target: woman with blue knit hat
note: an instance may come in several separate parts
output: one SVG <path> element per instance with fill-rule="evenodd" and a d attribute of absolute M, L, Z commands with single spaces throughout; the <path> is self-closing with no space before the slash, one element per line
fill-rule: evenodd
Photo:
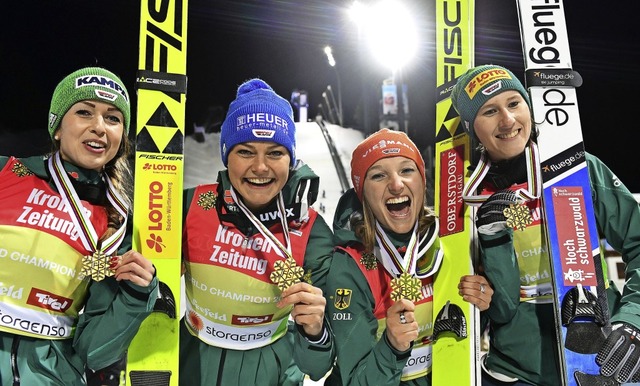
<path fill-rule="evenodd" d="M 495 288 L 491 307 L 484 313 L 490 324 L 490 349 L 483 361 L 483 385 L 541 385 L 556 386 L 562 383 L 557 365 L 559 357 L 552 300 L 551 269 L 541 216 L 541 172 L 536 140 L 537 134 L 533 120 L 528 93 L 514 74 L 506 68 L 494 65 L 483 65 L 471 69 L 460 77 L 452 92 L 452 104 L 460 115 L 462 123 L 479 145 L 480 158 L 462 193 L 466 204 L 478 206 L 476 219 L 482 263 L 486 276 Z M 595 156 L 585 152 L 598 228 L 611 247 L 621 252 L 627 267 L 625 290 L 622 298 L 612 281 L 607 292 L 614 331 L 606 338 L 600 333 L 590 337 L 598 354 L 596 359 L 604 375 L 612 375 L 619 382 L 640 381 L 638 335 L 640 330 L 640 210 L 634 197 L 616 176 Z M 524 204 L 530 211 L 532 221 L 517 232 L 507 224 L 504 210 L 512 204 Z"/>
<path fill-rule="evenodd" d="M 217 183 L 185 189 L 183 251 L 187 302 L 180 335 L 180 385 L 302 385 L 305 373 L 315 380 L 320 379 L 331 367 L 334 357 L 332 335 L 324 316 L 325 300 L 322 293 L 333 247 L 331 229 L 311 206 L 317 197 L 319 179 L 307 165 L 296 159 L 296 132 L 291 105 L 261 79 L 251 79 L 240 85 L 221 128 L 220 145 L 222 160 L 227 169 L 219 172 Z"/>
<path fill-rule="evenodd" d="M 131 250 L 127 222 L 131 200 L 131 178 L 127 156 L 131 147 L 127 136 L 130 119 L 130 99 L 124 84 L 115 74 L 103 68 L 89 67 L 72 72 L 58 84 L 53 94 L 49 113 L 48 130 L 53 141 L 53 153 L 26 158 L 0 157 L 0 261 L 0 385 L 29 386 L 49 385 L 72 386 L 87 384 L 85 370 L 90 374 L 122 359 L 141 322 L 151 311 L 156 300 L 157 282 L 153 265 L 139 253 Z"/>

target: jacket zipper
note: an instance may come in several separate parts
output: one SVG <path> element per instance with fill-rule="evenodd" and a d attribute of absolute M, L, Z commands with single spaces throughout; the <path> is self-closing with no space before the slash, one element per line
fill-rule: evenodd
<path fill-rule="evenodd" d="M 20 386 L 20 378 L 17 361 L 17 356 L 18 348 L 20 341 L 20 336 L 14 336 L 12 346 L 10 358 L 11 365 L 13 378 L 13 386 Z"/>

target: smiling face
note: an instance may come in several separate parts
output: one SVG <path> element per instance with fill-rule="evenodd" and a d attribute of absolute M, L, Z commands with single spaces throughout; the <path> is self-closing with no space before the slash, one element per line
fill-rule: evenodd
<path fill-rule="evenodd" d="M 532 121 L 530 109 L 523 97 L 518 91 L 507 90 L 489 99 L 479 110 L 476 116 L 474 124 L 475 134 L 486 150 L 490 159 L 494 162 L 511 159 L 522 153 L 530 138 L 532 127 Z"/>
<path fill-rule="evenodd" d="M 121 143 L 124 130 L 124 118 L 122 112 L 111 104 L 92 100 L 86 100 L 74 104 L 64 115 L 59 128 L 53 137 L 59 141 L 59 149 L 62 159 L 70 162 L 81 168 L 101 171 L 106 164 L 114 158 L 117 153 Z"/>
<path fill-rule="evenodd" d="M 425 186 L 423 179 L 414 161 L 407 158 L 398 156 L 380 159 L 369 168 L 366 174 L 363 189 L 363 197 L 371 209 L 375 217 L 382 227 L 399 234 L 403 234 L 412 231 L 420 211 L 424 204 Z"/>
<path fill-rule="evenodd" d="M 288 178 L 290 161 L 290 157 L 286 147 L 273 142 L 266 142 L 257 141 L 241 143 L 232 148 L 228 157 L 228 173 L 230 181 L 237 193 L 241 195 L 244 203 L 251 211 L 255 212 L 267 206 L 285 186 Z"/>

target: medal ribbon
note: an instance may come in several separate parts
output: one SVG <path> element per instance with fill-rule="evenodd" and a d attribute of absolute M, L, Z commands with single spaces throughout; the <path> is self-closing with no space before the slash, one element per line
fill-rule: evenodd
<path fill-rule="evenodd" d="M 515 194 L 526 202 L 539 198 L 542 190 L 542 182 L 537 143 L 531 141 L 529 145 L 525 148 L 525 152 L 527 169 L 528 189 L 519 189 L 515 191 Z M 476 192 L 490 168 L 491 163 L 485 150 L 482 154 L 478 165 L 470 177 L 463 191 L 463 198 L 464 202 L 471 206 L 480 206 L 490 195 L 472 195 L 472 192 Z"/>
<path fill-rule="evenodd" d="M 70 216 L 78 232 L 79 237 L 84 247 L 90 254 L 101 250 L 104 254 L 108 256 L 114 253 L 122 242 L 124 238 L 127 221 L 127 213 L 128 209 L 118 192 L 113 186 L 110 180 L 103 175 L 103 179 L 107 184 L 107 197 L 118 212 L 124 218 L 123 222 L 113 235 L 106 239 L 102 244 L 102 249 L 98 244 L 99 238 L 88 216 L 85 212 L 80 200 L 62 164 L 60 153 L 56 152 L 48 161 L 48 167 L 57 189 L 63 200 L 67 202 Z"/>
<path fill-rule="evenodd" d="M 283 229 L 285 244 L 284 246 L 278 239 L 246 206 L 237 196 L 233 187 L 230 188 L 230 193 L 233 199 L 238 205 L 240 209 L 247 217 L 260 233 L 273 244 L 273 246 L 282 252 L 286 256 L 285 259 L 289 258 L 293 259 L 290 240 L 288 224 L 286 218 L 286 213 L 282 191 L 278 194 L 277 203 L 278 211 L 280 219 L 280 223 Z"/>
<path fill-rule="evenodd" d="M 419 257 L 425 255 L 429 249 L 438 238 L 439 230 L 439 222 L 436 220 L 419 243 L 419 249 L 417 253 L 418 258 L 417 262 L 419 261 Z M 432 275 L 437 272 L 442 262 L 444 253 L 442 249 L 439 248 L 429 265 L 421 268 L 416 268 L 416 277 L 423 279 Z"/>
<path fill-rule="evenodd" d="M 402 257 L 380 225 L 376 220 L 376 240 L 380 248 L 379 250 L 381 255 L 380 260 L 387 271 L 395 277 L 397 277 L 403 273 L 407 273 L 415 277 L 416 264 L 418 253 L 418 239 L 417 235 L 418 223 L 416 220 L 406 251 Z"/>

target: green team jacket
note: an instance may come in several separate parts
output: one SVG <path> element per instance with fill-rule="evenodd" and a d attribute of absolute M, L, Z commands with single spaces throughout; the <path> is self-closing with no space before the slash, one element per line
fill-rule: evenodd
<path fill-rule="evenodd" d="M 95 370 L 103 368 L 121 359 L 142 322 L 152 311 L 157 294 L 157 278 L 147 287 L 141 287 L 126 281 L 117 282 L 112 276 L 98 282 L 92 281 L 89 287 L 89 296 L 78 321 L 74 338 L 66 340 L 51 340 L 25 337 L 0 331 L 0 384 L 4 386 L 13 385 L 12 352 L 14 353 L 22 386 L 72 386 L 85 384 L 85 366 Z M 50 181 L 51 188 L 56 189 L 47 172 L 43 156 L 35 156 L 20 160 L 24 165 L 37 176 Z M 78 183 L 96 184 L 100 182 L 100 175 L 94 171 L 82 169 L 63 161 L 65 171 L 78 173 Z M 131 249 L 130 232 L 120 247 L 119 253 L 123 253 Z M 8 158 L 0 155 L 0 169 L 6 165 Z"/>
<path fill-rule="evenodd" d="M 431 384 L 430 375 L 404 382 L 400 381 L 403 369 L 412 351 L 400 352 L 391 346 L 384 333 L 380 339 L 376 340 L 376 332 L 378 328 L 378 322 L 373 312 L 375 299 L 368 282 L 354 259 L 342 250 L 335 250 L 325 294 L 327 298 L 327 313 L 333 329 L 337 348 L 337 361 L 324 385 L 344 385 L 380 386 L 391 385 L 414 385 L 427 386 Z M 349 218 L 354 211 L 362 211 L 361 203 L 351 188 L 341 198 L 335 212 L 333 227 L 335 244 L 341 246 L 361 244 L 349 226 Z M 353 290 L 348 308 L 341 310 L 336 308 L 334 296 L 336 289 L 347 288 Z M 390 237 L 395 246 L 406 245 L 406 240 L 397 240 L 391 233 Z"/>
<path fill-rule="evenodd" d="M 480 235 L 481 256 L 487 278 L 495 289 L 490 307 L 485 313 L 490 319 L 490 350 L 484 365 L 492 370 L 538 385 L 556 386 L 560 384 L 557 366 L 557 354 L 553 304 L 533 304 L 519 301 L 520 273 L 512 244 L 513 230 L 507 229 L 491 236 Z M 609 168 L 593 155 L 587 153 L 586 157 L 596 220 L 600 233 L 614 249 L 620 252 L 627 266 L 626 271 L 627 282 L 621 298 L 612 282 L 607 293 L 612 323 L 626 322 L 640 328 L 640 209 L 634 197 Z"/>
<path fill-rule="evenodd" d="M 332 366 L 335 356 L 335 350 L 329 324 L 325 319 L 325 323 L 330 339 L 324 344 L 311 344 L 304 336 L 303 330 L 290 321 L 288 333 L 277 341 L 267 346 L 250 350 L 239 350 L 225 349 L 209 345 L 190 334 L 186 327 L 185 322 L 181 322 L 180 347 L 180 385 L 186 386 L 209 385 L 229 386 L 234 385 L 302 385 L 306 373 L 314 380 L 322 378 Z M 311 280 L 313 285 L 324 290 L 327 275 L 331 261 L 333 247 L 331 230 L 321 216 L 317 216 L 312 228 L 305 255 L 303 267 L 305 272 L 311 272 Z M 289 208 L 299 199 L 301 184 L 312 184 L 307 197 L 309 208 L 317 198 L 319 178 L 309 167 L 299 162 L 298 166 L 291 172 L 283 191 L 285 205 Z M 247 218 L 240 211 L 231 218 L 225 217 L 225 221 L 230 221 L 246 234 L 250 225 Z M 231 188 L 226 170 L 218 174 L 219 197 L 224 197 L 224 191 Z M 185 189 L 183 217 L 187 215 L 189 207 L 193 198 L 194 188 Z M 275 202 L 268 210 L 276 210 Z M 219 206 L 214 214 L 219 215 Z M 252 228 L 252 235 L 257 231 Z"/>

